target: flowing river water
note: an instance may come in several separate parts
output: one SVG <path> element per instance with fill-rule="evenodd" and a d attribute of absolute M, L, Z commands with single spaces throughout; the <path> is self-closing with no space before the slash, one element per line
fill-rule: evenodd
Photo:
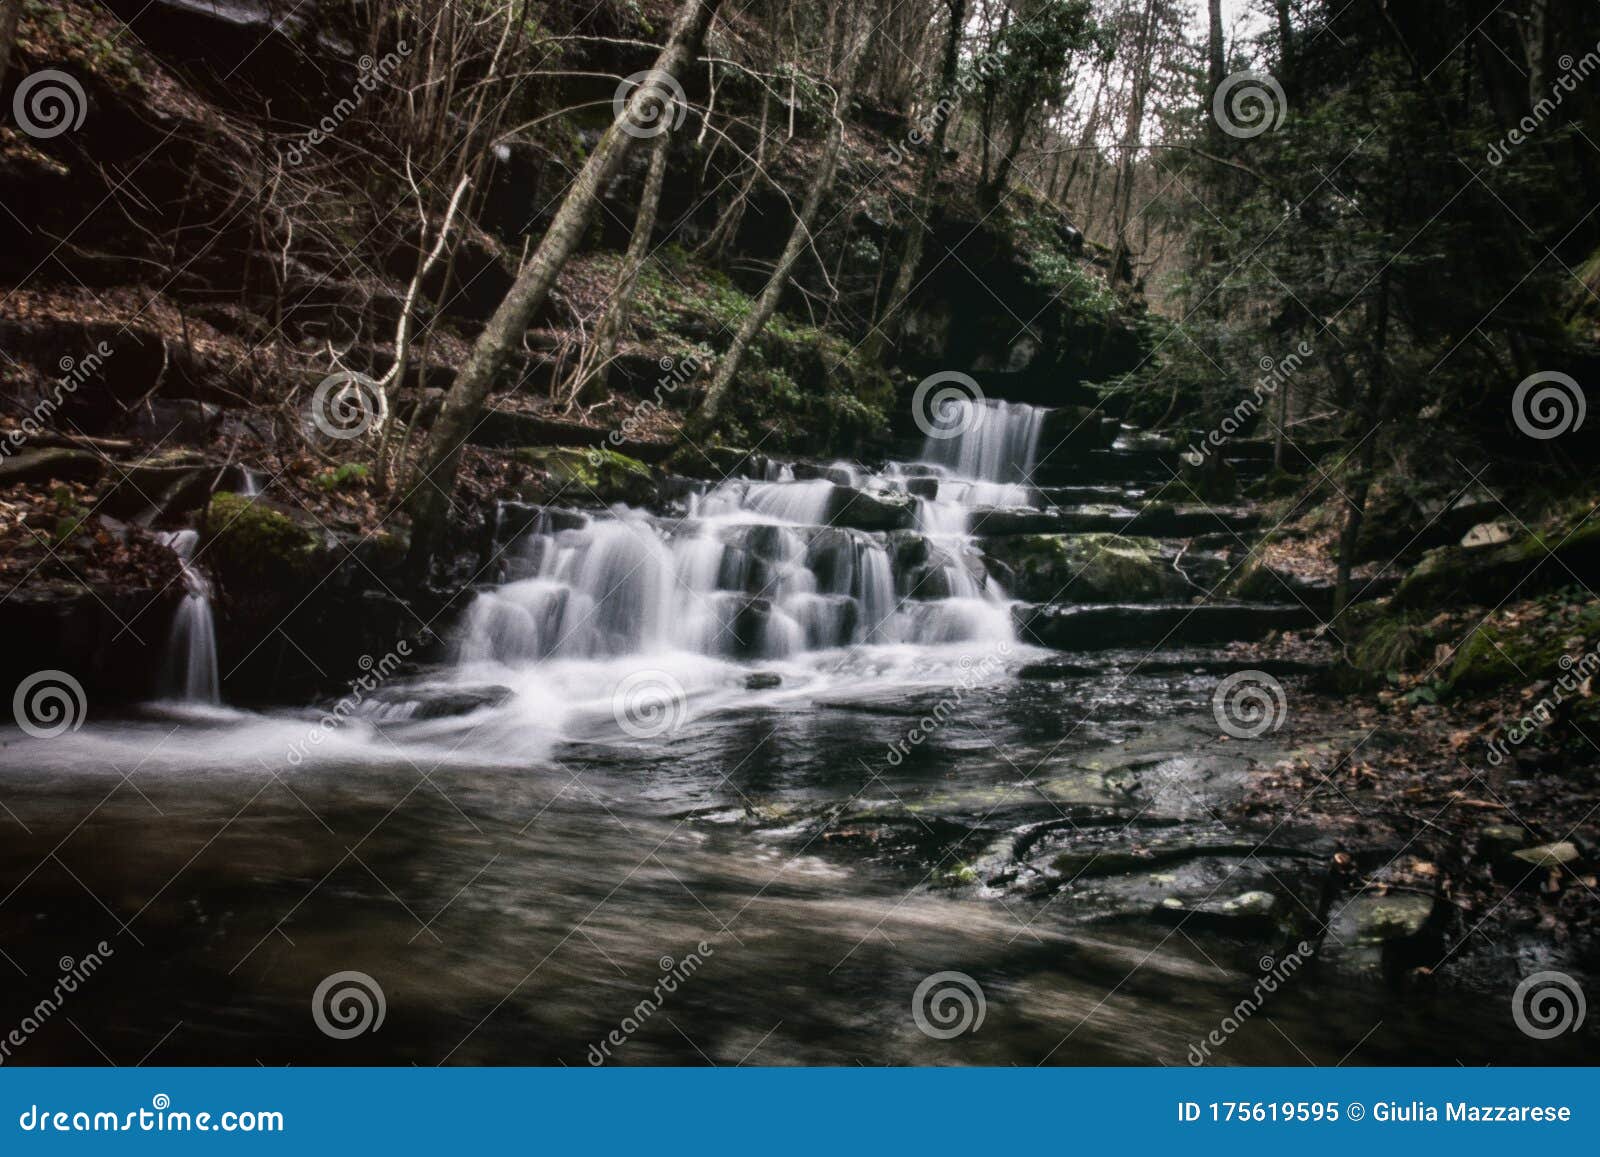
<path fill-rule="evenodd" d="M 770 464 L 765 477 L 680 486 L 664 511 L 507 510 L 502 574 L 456 625 L 449 665 L 389 678 L 351 709 L 244 711 L 217 705 L 211 655 L 191 657 L 185 698 L 44 739 L 9 731 L 0 750 L 0 941 L 13 982 L 4 1006 L 19 1024 L 58 977 L 93 953 L 99 967 L 29 1031 L 9 1063 L 791 1064 L 1472 1063 L 1559 1059 L 1515 1030 L 1501 993 L 1466 985 L 1417 995 L 1384 982 L 1384 958 L 1342 901 L 1318 912 L 1329 845 L 1291 813 L 1244 828 L 1217 818 L 1260 765 L 1351 737 L 1307 723 L 1245 744 L 1218 742 L 1209 651 L 1103 649 L 1077 667 L 1028 642 L 972 531 L 985 510 L 1047 504 L 1032 482 L 1041 412 L 996 402 L 956 413 L 965 433 L 932 438 L 914 463 Z M 174 644 L 191 651 L 211 612 L 197 574 Z M 1332 930 L 1302 954 L 1295 946 L 1320 914 Z M 868 528 L 910 505 L 909 528 Z"/>

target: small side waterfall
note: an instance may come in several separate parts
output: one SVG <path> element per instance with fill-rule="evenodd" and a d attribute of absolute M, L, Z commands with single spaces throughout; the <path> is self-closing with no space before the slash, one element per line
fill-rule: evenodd
<path fill-rule="evenodd" d="M 174 615 L 161 677 L 160 692 L 164 698 L 211 704 L 220 703 L 220 687 L 209 582 L 192 562 L 199 534 L 192 529 L 158 533 L 158 539 L 172 550 L 179 560 L 185 593 Z"/>

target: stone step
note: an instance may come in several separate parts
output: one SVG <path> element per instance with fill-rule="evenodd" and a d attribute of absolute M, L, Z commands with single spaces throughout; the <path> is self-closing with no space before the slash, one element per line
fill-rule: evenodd
<path fill-rule="evenodd" d="M 1109 533 L 1152 538 L 1188 538 L 1205 534 L 1241 534 L 1259 527 L 1262 517 L 1256 510 L 1241 507 L 1177 506 L 1154 504 L 1138 509 L 1112 506 L 1059 507 L 1047 509 L 975 507 L 969 525 L 974 536 L 989 537 L 1018 534 L 1070 534 Z"/>
<path fill-rule="evenodd" d="M 1316 615 L 1302 606 L 1251 603 L 1212 603 L 1195 605 L 1135 605 L 1123 604 L 1067 606 L 1021 604 L 1013 612 L 1023 640 L 1061 651 L 1095 651 L 1124 647 L 1189 646 L 1260 640 L 1273 631 L 1314 627 L 1319 621 Z"/>
<path fill-rule="evenodd" d="M 1056 659 L 1025 665 L 1016 672 L 1020 679 L 1046 681 L 1070 679 L 1141 676 L 1162 677 L 1177 675 L 1224 675 L 1239 671 L 1257 671 L 1277 677 L 1290 677 L 1316 674 L 1326 669 L 1328 665 L 1297 660 L 1265 658 L 1235 658 L 1210 651 L 1159 651 L 1154 653 L 1134 651 L 1130 652 L 1099 652 L 1081 659 L 1065 660 Z"/>
<path fill-rule="evenodd" d="M 1049 444 L 1040 444 L 1040 459 L 1031 474 L 1032 482 L 1042 487 L 1066 485 L 1147 482 L 1165 483 L 1180 475 L 1184 464 L 1180 449 L 1165 447 L 1128 447 L 1083 450 L 1064 446 L 1054 450 Z M 1238 479 L 1246 481 L 1265 476 L 1270 470 L 1270 460 L 1254 459 L 1227 459 Z"/>

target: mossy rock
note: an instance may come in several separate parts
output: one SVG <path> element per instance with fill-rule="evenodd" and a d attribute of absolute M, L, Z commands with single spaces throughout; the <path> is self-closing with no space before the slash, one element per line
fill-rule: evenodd
<path fill-rule="evenodd" d="M 1533 632 L 1498 633 L 1486 626 L 1479 626 L 1457 650 L 1447 678 L 1451 691 L 1479 691 L 1515 683 L 1525 683 L 1553 672 L 1564 651 L 1560 640 Z"/>
<path fill-rule="evenodd" d="M 1581 525 L 1569 534 L 1561 530 L 1523 537 L 1500 545 L 1474 548 L 1442 547 L 1428 552 L 1403 581 L 1393 597 L 1392 606 L 1402 609 L 1442 609 L 1464 604 L 1494 605 L 1512 594 L 1529 595 L 1576 580 L 1591 585 L 1600 583 L 1600 521 Z M 1545 562 L 1552 552 L 1556 559 Z"/>
<path fill-rule="evenodd" d="M 279 588 L 307 579 L 318 542 L 314 533 L 260 500 L 222 491 L 213 496 L 206 512 L 204 525 L 208 536 L 202 558 L 228 585 Z"/>
<path fill-rule="evenodd" d="M 649 504 L 657 497 L 656 481 L 648 466 L 636 459 L 605 448 L 549 447 L 523 447 L 515 451 L 515 460 L 544 473 L 544 483 L 528 498 L 546 501 L 560 500 L 572 504 L 595 502 L 605 505 L 620 502 L 635 505 Z"/>
<path fill-rule="evenodd" d="M 0 487 L 21 483 L 33 483 L 51 481 L 79 481 L 91 483 L 99 480 L 105 465 L 99 456 L 91 452 L 65 448 L 45 448 L 41 449 L 26 449 L 9 453 L 0 453 Z"/>
<path fill-rule="evenodd" d="M 1179 595 L 1182 582 L 1163 558 L 1155 539 L 1125 537 L 1112 534 L 1023 534 L 995 538 L 986 544 L 987 555 L 1009 572 L 1009 593 L 1025 600 L 1081 603 L 1151 601 Z"/>

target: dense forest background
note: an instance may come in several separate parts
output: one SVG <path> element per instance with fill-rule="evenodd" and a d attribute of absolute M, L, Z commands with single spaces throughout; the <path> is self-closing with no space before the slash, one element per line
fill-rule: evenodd
<path fill-rule="evenodd" d="M 1336 572 L 1341 607 L 1362 564 L 1412 561 L 1491 514 L 1521 535 L 1583 530 L 1594 424 L 1582 423 L 1600 313 L 1600 219 L 1595 213 L 1600 15 L 1584 5 L 1441 0 L 1426 4 L 1132 0 L 891 0 L 865 5 L 476 2 L 8 3 L 0 32 L 8 122 L 3 145 L 6 391 L 12 426 L 7 481 L 100 481 L 105 453 L 137 447 L 166 517 L 194 507 L 181 462 L 160 457 L 173 430 L 215 440 L 214 466 L 261 469 L 328 519 L 407 557 L 407 582 L 434 576 L 489 500 L 571 472 L 624 497 L 654 466 L 718 477 L 754 453 L 880 457 L 908 434 L 914 385 L 938 372 L 972 373 L 992 396 L 1074 408 L 1058 446 L 1110 415 L 1164 432 L 1188 451 L 1187 494 L 1222 501 L 1238 489 L 1206 438 L 1271 440 L 1275 472 L 1251 491 L 1301 543 L 1301 565 Z M 21 567 L 42 560 L 31 525 L 66 543 L 84 496 L 45 489 L 12 516 Z M 1427 658 L 1430 636 L 1406 622 L 1380 647 L 1386 672 Z M 539 447 L 589 447 L 582 463 Z"/>

